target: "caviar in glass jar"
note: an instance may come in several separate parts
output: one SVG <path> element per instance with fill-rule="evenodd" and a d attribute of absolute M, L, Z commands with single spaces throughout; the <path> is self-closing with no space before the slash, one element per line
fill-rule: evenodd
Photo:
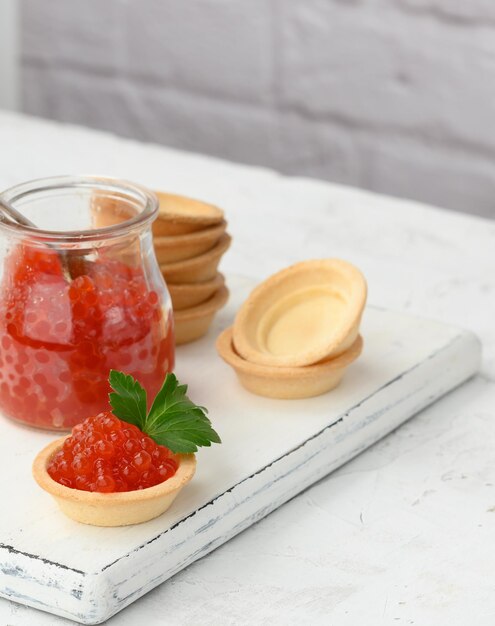
<path fill-rule="evenodd" d="M 157 393 L 166 374 L 174 368 L 174 338 L 170 299 L 153 252 L 151 222 L 158 209 L 154 196 L 140 187 L 102 179 L 62 177 L 26 183 L 4 193 L 13 204 L 21 197 L 19 209 L 38 225 L 48 221 L 51 230 L 31 231 L 20 226 L 0 224 L 0 325 L 0 412 L 13 419 L 39 428 L 67 430 L 90 415 L 98 414 L 108 406 L 109 383 L 108 378 L 110 369 L 122 370 L 139 379 L 151 397 Z M 53 232 L 59 221 L 67 227 L 77 224 L 82 230 Z M 95 204 L 95 198 L 101 199 L 103 210 Z"/>

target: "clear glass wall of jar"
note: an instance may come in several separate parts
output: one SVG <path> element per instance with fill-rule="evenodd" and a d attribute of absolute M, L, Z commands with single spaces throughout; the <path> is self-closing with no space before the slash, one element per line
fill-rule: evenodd
<path fill-rule="evenodd" d="M 91 415 L 108 409 L 109 371 L 114 368 L 131 374 L 141 382 L 151 396 L 157 392 L 166 373 L 174 368 L 174 343 L 171 301 L 155 257 L 152 242 L 151 224 L 158 212 L 157 198 L 141 186 L 118 180 L 92 177 L 58 177 L 24 183 L 3 192 L 2 196 L 36 225 L 37 229 L 4 222 L 0 224 L 0 412 L 12 419 L 40 428 L 66 430 Z"/>

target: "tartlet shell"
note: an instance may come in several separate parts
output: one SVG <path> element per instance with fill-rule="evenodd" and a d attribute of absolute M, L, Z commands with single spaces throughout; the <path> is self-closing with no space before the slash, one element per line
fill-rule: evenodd
<path fill-rule="evenodd" d="M 359 335 L 349 349 L 337 357 L 310 366 L 281 368 L 256 364 L 245 360 L 236 352 L 233 342 L 232 326 L 221 333 L 217 339 L 216 346 L 218 352 L 222 359 L 234 369 L 242 385 L 249 391 L 257 395 L 273 398 L 284 399 L 294 399 L 307 398 L 320 395 L 334 389 L 340 383 L 345 372 L 349 365 L 358 358 L 362 351 L 363 345 L 363 338 Z"/>
<path fill-rule="evenodd" d="M 179 345 L 191 342 L 205 335 L 211 324 L 215 315 L 227 302 L 229 295 L 229 291 L 225 285 L 222 285 L 212 297 L 205 302 L 197 306 L 185 309 L 174 311 L 174 320 L 175 340 L 177 345 Z"/>
<path fill-rule="evenodd" d="M 155 236 L 153 242 L 157 259 L 160 264 L 172 263 L 192 258 L 202 254 L 210 250 L 215 246 L 226 229 L 227 224 L 225 219 L 217 225 L 192 233 L 174 236 Z"/>
<path fill-rule="evenodd" d="M 153 234 L 159 236 L 170 236 L 181 235 L 198 231 L 211 226 L 218 224 L 223 220 L 224 214 L 220 208 L 208 203 L 195 199 L 175 194 L 166 193 L 159 191 L 155 191 L 159 201 L 159 215 L 153 225 Z"/>
<path fill-rule="evenodd" d="M 203 303 L 213 296 L 225 283 L 224 276 L 218 271 L 213 279 L 205 282 L 177 284 L 168 282 L 167 285 L 172 301 L 174 311 L 178 311 L 197 306 Z"/>
<path fill-rule="evenodd" d="M 167 283 L 194 283 L 212 280 L 216 275 L 218 266 L 223 255 L 228 249 L 231 243 L 231 237 L 225 232 L 214 247 L 205 253 L 190 259 L 167 264 L 161 264 L 160 269 Z"/>
<path fill-rule="evenodd" d="M 182 488 L 193 478 L 196 467 L 195 455 L 179 455 L 179 466 L 175 475 L 161 484 L 145 489 L 126 492 L 110 493 L 89 492 L 65 487 L 52 479 L 46 469 L 50 459 L 62 446 L 67 437 L 63 437 L 47 445 L 36 457 L 33 463 L 33 476 L 40 487 L 52 495 L 62 511 L 70 518 L 78 522 L 91 525 L 110 527 L 132 525 L 148 521 L 164 513 L 170 506 Z"/>
<path fill-rule="evenodd" d="M 310 365 L 343 353 L 350 348 L 358 336 L 361 319 L 367 296 L 367 286 L 363 275 L 354 265 L 340 259 L 321 259 L 301 262 L 284 269 L 271 276 L 256 287 L 243 304 L 236 315 L 233 330 L 233 340 L 236 351 L 243 359 L 262 365 L 278 367 L 298 367 Z M 309 323 L 297 325 L 302 337 L 300 342 L 304 347 L 298 351 L 282 354 L 273 353 L 263 345 L 263 329 L 285 315 L 292 300 L 295 308 L 299 302 L 312 302 L 308 290 L 313 290 L 316 298 L 323 293 L 335 292 L 338 296 L 331 296 L 345 301 L 343 318 L 337 325 L 323 326 L 325 330 L 317 345 L 305 345 L 304 334 Z"/>

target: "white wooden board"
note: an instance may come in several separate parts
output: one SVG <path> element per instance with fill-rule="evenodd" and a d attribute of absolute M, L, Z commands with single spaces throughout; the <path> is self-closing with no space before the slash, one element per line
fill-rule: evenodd
<path fill-rule="evenodd" d="M 210 409 L 210 415 L 223 440 L 223 445 L 199 452 L 197 476 L 165 515 L 145 524 L 128 528 L 106 529 L 80 525 L 65 518 L 48 495 L 41 491 L 31 478 L 31 462 L 37 451 L 54 436 L 24 428 L 3 419 L 0 424 L 0 596 L 88 624 L 98 624 L 250 525 L 393 430 L 425 406 L 466 380 L 479 368 L 480 344 L 472 333 L 439 323 L 369 307 L 364 316 L 362 332 L 366 345 L 362 356 L 350 369 L 340 387 L 329 394 L 308 400 L 286 401 L 265 399 L 249 394 L 238 383 L 234 373 L 215 355 L 214 340 L 220 330 L 231 323 L 235 312 L 253 284 L 252 280 L 231 277 L 228 281 L 232 294 L 230 304 L 218 317 L 208 336 L 193 344 L 179 348 L 176 369 L 179 379 L 189 382 L 191 398 Z"/>

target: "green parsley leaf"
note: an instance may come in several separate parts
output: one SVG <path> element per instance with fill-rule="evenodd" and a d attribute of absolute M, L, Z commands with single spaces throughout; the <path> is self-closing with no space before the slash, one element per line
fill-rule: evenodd
<path fill-rule="evenodd" d="M 136 425 L 157 443 L 167 447 L 174 453 L 192 453 L 197 451 L 198 447 L 209 446 L 213 443 L 221 443 L 220 437 L 212 427 L 205 408 L 195 405 L 187 396 L 187 385 L 181 385 L 174 374 L 167 374 L 162 387 L 155 398 L 149 412 L 145 417 L 141 426 L 137 422 L 137 414 L 135 398 L 137 389 L 144 391 L 137 381 L 130 376 L 117 372 L 112 371 L 110 377 L 111 386 L 119 393 L 110 395 L 111 404 L 117 417 Z M 114 387 L 115 374 L 120 375 L 116 381 L 119 388 Z M 126 393 L 118 395 L 123 388 Z"/>
<path fill-rule="evenodd" d="M 110 370 L 109 381 L 112 388 L 116 393 L 109 393 L 110 404 L 115 415 L 121 419 L 136 426 L 142 431 L 146 421 L 147 407 L 147 397 L 146 390 L 131 376 L 115 370 Z"/>

